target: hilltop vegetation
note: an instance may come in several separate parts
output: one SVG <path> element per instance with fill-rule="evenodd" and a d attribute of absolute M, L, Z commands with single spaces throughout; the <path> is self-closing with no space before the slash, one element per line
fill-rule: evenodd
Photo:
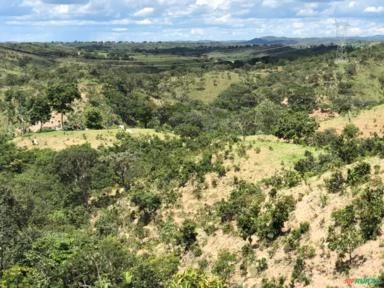
<path fill-rule="evenodd" d="M 346 277 L 373 277 L 379 282 L 384 280 L 382 230 L 384 214 L 383 156 L 384 140 L 380 119 L 384 95 L 384 46 L 380 44 L 348 47 L 348 62 L 336 62 L 334 46 L 293 47 L 180 43 L 50 43 L 8 43 L 0 46 L 0 99 L 1 103 L 0 166 L 0 287 L 76 287 L 175 288 L 196 287 L 209 288 L 232 287 L 341 287 Z"/>

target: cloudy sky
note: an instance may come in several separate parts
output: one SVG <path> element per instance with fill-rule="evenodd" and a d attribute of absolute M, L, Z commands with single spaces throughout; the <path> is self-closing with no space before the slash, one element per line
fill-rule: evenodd
<path fill-rule="evenodd" d="M 214 0 L 0 0 L 0 41 L 43 41 L 108 40 L 142 41 L 193 40 L 241 40 L 270 35 L 298 37 L 321 36 L 336 36 L 335 22 L 339 23 L 340 31 L 349 36 L 356 35 L 371 35 L 384 34 L 384 0 Z"/>

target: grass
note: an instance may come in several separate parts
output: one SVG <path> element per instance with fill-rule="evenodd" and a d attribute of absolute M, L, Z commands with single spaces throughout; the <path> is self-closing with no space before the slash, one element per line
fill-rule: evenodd
<path fill-rule="evenodd" d="M 79 145 L 89 143 L 94 148 L 101 146 L 110 146 L 117 142 L 116 134 L 122 130 L 116 129 L 105 129 L 103 130 L 95 130 L 73 131 L 57 131 L 37 133 L 32 133 L 13 139 L 17 146 L 29 149 L 36 148 L 36 147 L 42 149 L 47 148 L 55 150 L 61 150 L 74 145 Z M 160 137 L 164 137 L 164 134 L 158 133 L 151 129 L 142 129 L 137 128 L 133 129 L 130 129 L 130 134 L 137 137 L 149 135 L 156 135 Z M 34 146 L 32 143 L 33 138 L 37 140 L 39 144 Z"/>
<path fill-rule="evenodd" d="M 168 84 L 171 90 L 173 90 L 176 96 L 180 97 L 185 94 L 189 97 L 194 100 L 199 100 L 206 103 L 209 103 L 215 100 L 218 96 L 220 94 L 227 89 L 233 84 L 237 83 L 241 81 L 240 75 L 237 73 L 228 71 L 224 72 L 219 72 L 209 72 L 205 73 L 200 77 L 194 74 L 191 74 L 185 77 L 179 78 L 174 78 L 170 80 Z"/>
<path fill-rule="evenodd" d="M 364 103 L 375 104 L 382 102 L 384 94 L 380 83 L 377 77 L 379 75 L 384 75 L 384 69 L 380 66 L 374 65 L 376 64 L 372 64 L 368 66 L 363 66 L 359 67 L 358 73 L 354 78 L 353 88 L 356 96 L 352 98 L 358 99 Z"/>
<path fill-rule="evenodd" d="M 186 61 L 184 60 L 190 61 L 196 59 L 200 59 L 196 57 L 179 56 L 175 55 L 166 55 L 162 54 L 158 55 L 146 54 L 134 54 L 132 55 L 136 61 L 141 61 L 147 63 L 152 63 L 154 64 L 158 62 L 170 62 L 170 64 L 172 64 L 171 62 L 175 62 Z"/>
<path fill-rule="evenodd" d="M 384 105 L 380 105 L 367 110 L 365 110 L 356 115 L 351 117 L 351 122 L 359 128 L 362 133 L 362 137 L 367 137 L 371 136 L 375 132 L 379 135 L 384 136 L 384 119 L 382 116 L 384 113 Z M 333 128 L 340 133 L 343 129 L 349 122 L 348 116 L 339 116 L 332 119 L 326 120 L 320 123 L 320 131 L 324 131 L 326 129 Z"/>
<path fill-rule="evenodd" d="M 314 148 L 295 144 L 288 143 L 284 142 L 273 136 L 265 135 L 267 136 L 259 136 L 250 136 L 245 139 L 250 145 L 251 143 L 253 150 L 260 149 L 260 153 L 266 161 L 261 162 L 262 165 L 266 165 L 267 167 L 278 168 L 282 163 L 286 166 L 291 167 L 299 160 L 304 157 L 304 154 L 307 150 L 315 154 L 318 152 Z"/>
<path fill-rule="evenodd" d="M 213 72 L 209 72 L 204 74 L 202 83 L 204 83 L 204 89 L 199 89 L 199 81 L 202 80 L 197 80 L 195 85 L 191 88 L 191 93 L 189 94 L 192 99 L 200 100 L 204 102 L 212 102 L 220 94 L 224 91 L 228 89 L 231 85 L 240 81 L 240 78 L 238 74 L 233 72 L 225 72 L 217 73 Z"/>

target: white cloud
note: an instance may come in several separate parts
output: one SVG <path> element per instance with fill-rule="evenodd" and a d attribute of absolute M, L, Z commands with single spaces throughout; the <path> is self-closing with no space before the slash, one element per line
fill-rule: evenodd
<path fill-rule="evenodd" d="M 293 28 L 296 29 L 300 29 L 304 27 L 305 26 L 304 23 L 300 22 L 293 22 L 292 25 Z"/>
<path fill-rule="evenodd" d="M 117 28 L 113 28 L 112 31 L 115 32 L 124 32 L 129 30 L 127 28 L 123 28 L 119 27 Z"/>
<path fill-rule="evenodd" d="M 220 17 L 215 18 L 213 22 L 217 24 L 228 24 L 231 20 L 231 14 L 226 14 Z"/>
<path fill-rule="evenodd" d="M 3 27 L 0 39 L 15 39 L 17 35 L 38 34 L 48 31 L 54 40 L 78 38 L 89 39 L 93 37 L 99 39 L 108 38 L 109 33 L 118 39 L 166 40 L 179 39 L 189 40 L 204 39 L 222 40 L 233 37 L 237 39 L 248 39 L 266 35 L 289 36 L 335 36 L 335 26 L 334 19 L 344 19 L 351 24 L 350 35 L 365 35 L 384 34 L 384 17 L 377 17 L 384 13 L 384 0 L 241 0 L 86 0 L 0 0 L 0 27 Z M 71 30 L 72 26 L 80 27 L 75 31 Z M 169 29 L 169 34 L 160 33 Z"/>
<path fill-rule="evenodd" d="M 384 7 L 382 6 L 368 6 L 370 7 L 366 7 L 364 10 L 364 12 L 369 13 L 380 13 L 384 12 Z"/>
<path fill-rule="evenodd" d="M 53 8 L 54 13 L 57 14 L 64 15 L 69 13 L 70 11 L 70 9 L 68 5 L 61 4 L 63 5 L 58 5 Z"/>
<path fill-rule="evenodd" d="M 134 22 L 139 25 L 151 25 L 152 23 L 153 22 L 149 19 L 145 19 L 141 20 Z"/>
<path fill-rule="evenodd" d="M 213 9 L 220 9 L 225 10 L 229 8 L 230 4 L 231 1 L 227 0 L 196 0 L 196 5 L 199 6 L 207 6 Z"/>
<path fill-rule="evenodd" d="M 299 16 L 308 17 L 317 15 L 319 13 L 314 9 L 318 8 L 318 4 L 316 3 L 306 3 L 303 8 L 298 11 L 297 16 Z"/>
<path fill-rule="evenodd" d="M 356 1 L 351 1 L 348 3 L 348 7 L 350 8 L 354 8 L 356 5 Z"/>
<path fill-rule="evenodd" d="M 143 8 L 134 13 L 134 16 L 137 17 L 145 17 L 150 15 L 154 13 L 155 9 L 152 7 L 147 7 Z"/>
<path fill-rule="evenodd" d="M 263 0 L 261 3 L 261 5 L 267 7 L 272 8 L 276 8 L 282 5 L 292 2 L 292 0 Z"/>
<path fill-rule="evenodd" d="M 204 35 L 204 30 L 200 28 L 192 28 L 190 32 L 192 35 Z"/>

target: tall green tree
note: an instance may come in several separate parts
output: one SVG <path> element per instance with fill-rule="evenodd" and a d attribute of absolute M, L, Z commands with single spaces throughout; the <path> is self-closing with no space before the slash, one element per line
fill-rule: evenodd
<path fill-rule="evenodd" d="M 111 167 L 117 178 L 118 184 L 122 186 L 127 190 L 129 190 L 134 179 L 136 177 L 142 174 L 144 168 L 141 160 L 140 162 L 140 157 L 139 153 L 127 150 L 127 151 L 116 153 L 111 153 L 105 157 L 105 162 Z"/>
<path fill-rule="evenodd" d="M 0 277 L 3 270 L 11 266 L 18 253 L 17 252 L 18 241 L 20 240 L 19 237 L 20 232 L 26 219 L 25 214 L 22 207 L 16 200 L 9 189 L 0 186 Z"/>
<path fill-rule="evenodd" d="M 55 157 L 53 165 L 55 173 L 59 176 L 61 182 L 72 187 L 75 191 L 79 190 L 81 195 L 82 201 L 84 206 L 88 208 L 89 191 L 91 187 L 93 178 L 93 171 L 92 169 L 96 164 L 98 160 L 98 155 L 97 151 L 91 148 L 89 144 L 83 144 L 85 145 L 74 146 L 59 152 Z"/>
<path fill-rule="evenodd" d="M 26 132 L 28 124 L 28 109 L 27 100 L 28 96 L 26 92 L 22 90 L 12 88 L 5 92 L 4 102 L 4 106 L 6 114 L 8 119 L 8 123 L 12 123 L 13 124 L 18 123 L 20 128 L 21 128 L 22 132 Z"/>
<path fill-rule="evenodd" d="M 48 99 L 45 97 L 33 97 L 35 98 L 31 98 L 28 104 L 29 116 L 29 120 L 32 125 L 39 123 L 40 123 L 40 132 L 42 129 L 43 123 L 49 120 L 51 116 L 51 108 L 49 104 Z"/>
<path fill-rule="evenodd" d="M 72 104 L 76 99 L 80 99 L 81 97 L 77 87 L 77 83 L 56 83 L 48 87 L 47 93 L 47 97 L 52 108 L 61 114 L 61 128 L 63 128 L 64 114 L 73 110 Z"/>

